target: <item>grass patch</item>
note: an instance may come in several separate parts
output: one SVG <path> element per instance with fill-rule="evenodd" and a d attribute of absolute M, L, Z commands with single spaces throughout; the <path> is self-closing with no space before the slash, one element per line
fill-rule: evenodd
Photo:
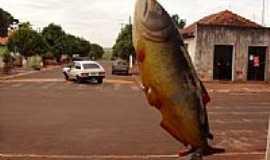
<path fill-rule="evenodd" d="M 9 53 L 8 48 L 5 46 L 0 46 L 0 56 L 3 57 L 5 53 L 6 54 Z"/>

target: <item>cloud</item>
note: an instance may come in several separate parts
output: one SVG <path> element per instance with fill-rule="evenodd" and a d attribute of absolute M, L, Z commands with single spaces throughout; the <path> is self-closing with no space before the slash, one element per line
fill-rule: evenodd
<path fill-rule="evenodd" d="M 66 32 L 82 37 L 89 40 L 94 43 L 98 43 L 107 47 L 111 47 L 116 39 L 122 23 L 128 23 L 129 16 L 133 14 L 133 7 L 136 0 L 74 0 L 48 0 L 44 1 L 32 0 L 0 0 L 1 7 L 22 21 L 30 21 L 35 28 L 45 26 L 52 22 L 61 25 Z M 182 18 L 187 19 L 188 23 L 191 23 L 205 16 L 228 8 L 235 12 L 252 20 L 261 21 L 261 2 L 252 0 L 239 1 L 231 0 L 195 0 L 191 1 L 167 0 L 159 0 L 171 14 L 178 13 Z M 266 21 L 270 26 L 270 8 L 267 4 Z"/>

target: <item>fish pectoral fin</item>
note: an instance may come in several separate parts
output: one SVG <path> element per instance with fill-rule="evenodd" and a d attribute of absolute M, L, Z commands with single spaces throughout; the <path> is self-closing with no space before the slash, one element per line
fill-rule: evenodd
<path fill-rule="evenodd" d="M 158 109 L 162 108 L 161 107 L 161 102 L 159 98 L 158 97 L 158 96 L 154 90 L 150 87 L 145 87 L 145 94 L 150 105 L 153 106 L 154 106 Z"/>

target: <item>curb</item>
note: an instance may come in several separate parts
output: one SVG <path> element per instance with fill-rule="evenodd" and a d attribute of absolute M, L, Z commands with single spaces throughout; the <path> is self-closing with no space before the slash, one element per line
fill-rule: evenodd
<path fill-rule="evenodd" d="M 17 78 L 22 76 L 31 75 L 31 74 L 43 72 L 48 71 L 62 67 L 60 66 L 53 66 L 55 67 L 43 68 L 42 70 L 38 71 L 30 71 L 22 73 L 20 73 L 12 75 L 0 77 L 0 80 L 7 80 Z"/>

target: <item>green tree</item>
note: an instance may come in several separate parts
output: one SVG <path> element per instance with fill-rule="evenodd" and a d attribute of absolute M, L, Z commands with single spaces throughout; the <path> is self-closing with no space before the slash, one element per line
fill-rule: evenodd
<path fill-rule="evenodd" d="M 82 38 L 77 38 L 77 39 L 79 43 L 78 49 L 79 47 L 78 53 L 79 55 L 84 57 L 89 55 L 91 49 L 91 45 L 90 42 Z"/>
<path fill-rule="evenodd" d="M 61 55 L 66 54 L 70 56 L 74 55 L 72 54 L 77 54 L 81 56 L 88 56 L 91 49 L 91 47 L 90 42 L 82 38 L 75 37 L 74 35 L 68 34 L 65 33 L 61 26 L 52 23 L 43 29 L 42 34 L 49 47 L 49 50 L 52 54 L 58 60 L 60 60 Z"/>
<path fill-rule="evenodd" d="M 123 60 L 128 60 L 130 54 L 134 56 L 132 57 L 135 57 L 135 50 L 132 43 L 132 26 L 130 23 L 123 28 L 119 34 L 115 44 L 114 43 L 113 50 L 113 59 L 118 58 L 125 59 Z"/>
<path fill-rule="evenodd" d="M 75 54 L 81 55 L 80 48 L 81 44 L 80 46 L 80 39 L 76 37 L 75 36 L 70 34 L 66 34 L 63 38 L 63 45 L 62 43 L 63 47 L 62 45 L 63 49 L 63 53 L 64 53 L 72 57 Z"/>
<path fill-rule="evenodd" d="M 0 9 L 0 36 L 4 37 L 7 36 L 8 30 L 9 25 L 13 23 L 14 22 L 18 23 L 18 20 L 14 19 L 14 17 L 9 13 L 1 8 Z"/>
<path fill-rule="evenodd" d="M 20 23 L 19 26 L 20 29 L 27 29 L 31 30 L 32 28 L 31 24 L 29 23 L 31 22 L 22 22 L 24 23 Z"/>
<path fill-rule="evenodd" d="M 96 44 L 91 44 L 91 50 L 89 56 L 90 58 L 94 58 L 95 60 L 98 59 L 102 58 L 104 53 L 105 53 L 104 50 L 100 45 Z"/>
<path fill-rule="evenodd" d="M 174 14 L 173 16 L 172 14 L 172 19 L 175 24 L 178 28 L 183 29 L 184 28 L 186 24 L 186 20 L 182 19 L 181 20 L 178 14 Z"/>
<path fill-rule="evenodd" d="M 11 36 L 9 40 L 8 45 L 9 50 L 15 52 L 19 52 L 22 56 L 27 57 L 29 57 L 35 55 L 42 55 L 47 52 L 47 45 L 45 41 L 41 35 L 28 26 L 29 27 L 21 27 Z"/>
<path fill-rule="evenodd" d="M 76 50 L 78 50 L 78 47 L 75 42 L 76 42 L 76 37 L 72 35 L 68 34 L 66 34 L 63 38 L 63 53 L 64 53 L 70 56 L 71 58 L 73 54 L 76 54 Z"/>
<path fill-rule="evenodd" d="M 57 57 L 57 60 L 60 60 L 61 56 L 65 52 L 66 48 L 63 48 L 67 46 L 65 44 L 64 46 L 66 35 L 66 34 L 63 30 L 61 26 L 52 23 L 45 27 L 42 32 L 42 36 L 43 36 L 47 44 L 48 44 L 49 50 L 56 59 Z"/>

